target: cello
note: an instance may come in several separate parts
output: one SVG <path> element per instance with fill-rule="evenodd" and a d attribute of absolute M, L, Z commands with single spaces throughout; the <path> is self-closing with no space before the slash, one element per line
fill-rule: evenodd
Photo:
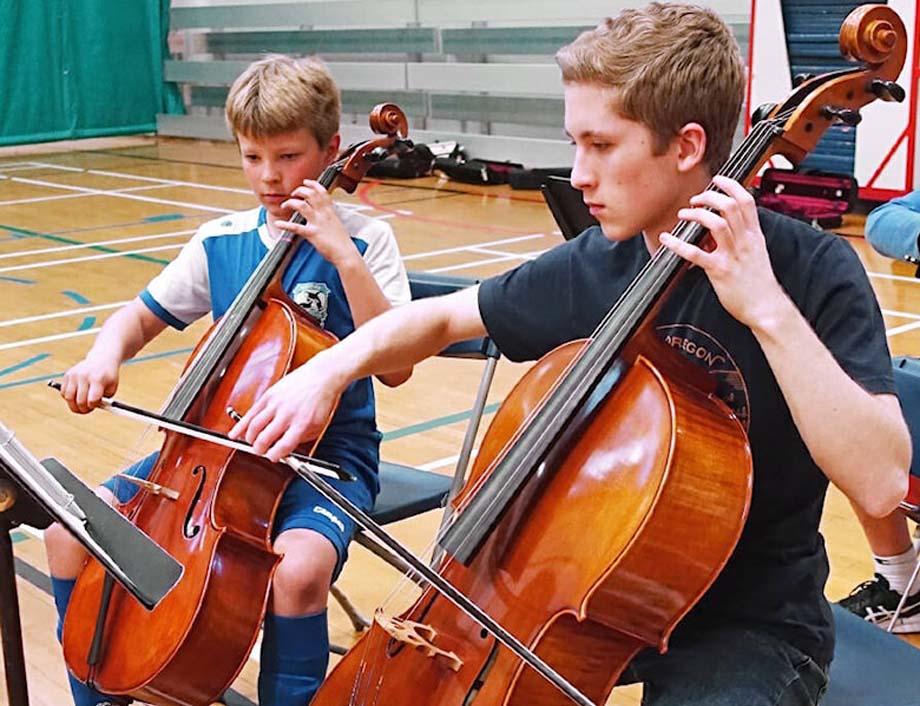
<path fill-rule="evenodd" d="M 89 560 L 78 578 L 65 619 L 62 640 L 65 659 L 73 675 L 99 690 L 166 706 L 200 706 L 218 699 L 241 670 L 255 643 L 265 613 L 273 575 L 281 557 L 272 550 L 270 530 L 282 496 L 294 476 L 288 467 L 175 431 L 177 422 L 196 430 L 199 436 L 228 431 L 236 421 L 230 410 L 250 408 L 254 400 L 282 376 L 337 341 L 286 295 L 281 280 L 301 241 L 286 231 L 267 253 L 222 318 L 200 340 L 161 416 L 167 434 L 154 468 L 138 494 L 119 510 L 184 566 L 180 581 L 155 609 L 148 611 L 112 582 L 97 562 Z M 370 115 L 371 130 L 381 136 L 348 148 L 318 179 L 330 193 L 336 186 L 352 193 L 371 165 L 392 153 L 409 148 L 407 118 L 395 104 L 380 104 Z M 305 223 L 302 216 L 295 213 L 294 222 Z"/>
<path fill-rule="evenodd" d="M 751 490 L 751 463 L 745 435 L 739 423 L 683 360 L 664 348 L 652 329 L 656 311 L 688 266 L 669 249 L 656 253 L 588 341 L 569 343 L 546 356 L 526 374 L 504 402 L 486 434 L 470 480 L 457 502 L 457 519 L 440 542 L 446 553 L 435 579 L 421 573 L 430 586 L 409 610 L 392 620 L 381 616 L 333 671 L 312 702 L 317 706 L 420 703 L 453 706 L 602 704 L 638 650 L 653 646 L 663 652 L 676 625 L 705 593 L 727 561 L 743 528 Z M 896 100 L 904 94 L 894 82 L 905 63 L 907 34 L 895 12 L 884 6 L 866 6 L 849 16 L 840 37 L 843 51 L 866 65 L 804 81 L 783 104 L 760 111 L 760 120 L 719 174 L 748 184 L 771 154 L 781 154 L 798 163 L 833 122 L 856 123 L 859 109 L 875 99 Z M 690 244 L 705 246 L 708 235 L 699 225 L 682 222 L 672 234 Z M 588 521 L 593 544 L 584 549 Z"/>

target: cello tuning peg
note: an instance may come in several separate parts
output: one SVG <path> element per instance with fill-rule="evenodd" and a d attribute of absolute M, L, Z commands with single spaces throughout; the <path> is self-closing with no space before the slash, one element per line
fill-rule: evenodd
<path fill-rule="evenodd" d="M 754 126 L 762 120 L 770 115 L 776 108 L 778 104 L 774 103 L 764 103 L 757 107 L 753 112 L 751 118 L 751 125 Z"/>
<path fill-rule="evenodd" d="M 878 79 L 873 79 L 870 83 L 869 87 L 872 93 L 882 100 L 893 102 L 901 102 L 905 99 L 906 95 L 905 89 L 893 81 Z"/>
<path fill-rule="evenodd" d="M 833 106 L 825 106 L 821 111 L 823 116 L 830 120 L 837 120 L 853 128 L 861 122 L 862 117 L 857 110 L 846 108 L 840 108 Z"/>

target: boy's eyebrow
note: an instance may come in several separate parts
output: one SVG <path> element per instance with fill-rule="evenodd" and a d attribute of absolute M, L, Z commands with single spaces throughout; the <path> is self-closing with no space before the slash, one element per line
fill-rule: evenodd
<path fill-rule="evenodd" d="M 599 136 L 609 137 L 609 135 L 605 135 L 602 131 L 588 129 L 578 133 L 578 136 L 584 139 L 588 139 L 593 138 Z M 566 137 L 571 140 L 575 139 L 573 135 L 565 128 L 563 131 Z"/>

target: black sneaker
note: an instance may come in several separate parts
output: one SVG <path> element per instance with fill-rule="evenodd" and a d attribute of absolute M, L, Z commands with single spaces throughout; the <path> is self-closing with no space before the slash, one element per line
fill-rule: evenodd
<path fill-rule="evenodd" d="M 888 628 L 891 619 L 903 595 L 892 589 L 884 576 L 876 573 L 873 579 L 864 582 L 853 589 L 849 596 L 839 601 L 839 605 L 858 616 L 884 629 Z M 896 633 L 909 633 L 920 632 L 920 590 L 909 596 L 892 631 Z"/>

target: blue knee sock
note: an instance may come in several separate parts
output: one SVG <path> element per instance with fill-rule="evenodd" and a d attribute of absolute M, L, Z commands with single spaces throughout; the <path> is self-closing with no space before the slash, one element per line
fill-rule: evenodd
<path fill-rule="evenodd" d="M 75 579 L 62 579 L 51 576 L 53 596 L 58 615 L 56 634 L 59 642 L 61 641 L 64 617 L 75 585 Z M 75 706 L 96 706 L 96 704 L 110 700 L 110 697 L 94 690 L 75 678 L 68 670 L 68 676 Z"/>
<path fill-rule="evenodd" d="M 327 620 L 327 614 L 324 610 L 315 614 L 290 618 L 267 614 L 264 623 L 261 654 L 261 666 L 258 683 L 259 706 L 307 706 L 325 677 L 329 659 L 329 644 Z"/>

